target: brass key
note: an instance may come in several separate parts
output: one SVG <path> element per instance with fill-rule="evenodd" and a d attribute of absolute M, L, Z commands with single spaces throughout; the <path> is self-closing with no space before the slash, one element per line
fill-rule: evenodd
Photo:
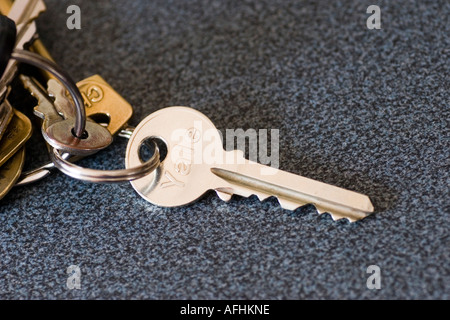
<path fill-rule="evenodd" d="M 0 168 L 0 200 L 4 198 L 9 191 L 13 188 L 16 182 L 19 178 L 21 174 L 25 159 L 25 148 L 23 148 L 19 151 L 2 166 Z"/>
<path fill-rule="evenodd" d="M 95 75 L 76 83 L 85 101 L 86 115 L 97 122 L 106 122 L 108 131 L 114 136 L 123 128 L 124 128 L 132 116 L 133 112 L 132 106 L 119 94 L 99 75 Z M 65 90 L 61 85 L 53 80 L 49 80 L 48 87 L 48 93 L 55 98 L 55 107 L 62 109 L 73 108 L 70 103 L 66 94 L 66 99 L 64 99 Z"/>
<path fill-rule="evenodd" d="M 14 114 L 13 109 L 8 100 L 6 98 L 0 105 L 0 141 L 6 131 L 9 124 L 12 119 Z"/>
<path fill-rule="evenodd" d="M 1 141 L 0 146 L 0 167 L 10 159 L 16 152 L 22 148 L 32 135 L 32 126 L 31 122 L 25 115 L 18 111 L 14 109 L 14 115 Z"/>

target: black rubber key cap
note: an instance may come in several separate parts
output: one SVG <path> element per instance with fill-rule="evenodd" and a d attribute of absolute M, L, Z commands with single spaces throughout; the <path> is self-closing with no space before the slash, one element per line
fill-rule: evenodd
<path fill-rule="evenodd" d="M 13 50 L 15 46 L 16 38 L 16 26 L 14 21 L 3 15 L 0 15 L 0 78 L 2 77 L 6 67 L 7 67 L 9 61 Z"/>

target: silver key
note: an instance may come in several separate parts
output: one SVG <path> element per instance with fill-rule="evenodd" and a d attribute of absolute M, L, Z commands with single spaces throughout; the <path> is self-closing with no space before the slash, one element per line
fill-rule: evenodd
<path fill-rule="evenodd" d="M 109 124 L 100 124 L 109 130 L 112 135 L 116 134 L 120 137 L 129 139 L 134 129 L 133 127 L 126 125 L 121 131 L 116 132 L 121 125 L 124 126 L 131 116 L 132 112 L 132 107 L 124 100 L 102 79 L 98 76 L 93 76 L 77 84 L 80 88 L 87 87 L 88 89 L 95 85 L 96 90 L 101 90 L 105 103 L 98 103 L 94 106 L 90 105 L 90 111 L 95 110 L 94 114 L 104 112 L 111 119 Z M 47 84 L 47 89 L 48 95 L 54 99 L 53 105 L 60 115 L 66 119 L 75 115 L 75 111 L 71 102 L 65 92 L 65 88 L 56 80 L 50 79 Z M 32 171 L 22 173 L 21 178 L 17 181 L 16 186 L 24 186 L 38 181 L 48 176 L 55 168 L 54 162 L 50 162 Z M 75 162 L 83 158 L 79 156 L 78 157 L 63 155 L 64 159 Z"/>
<path fill-rule="evenodd" d="M 22 173 L 18 181 L 16 182 L 15 187 L 21 186 L 25 186 L 36 182 L 41 180 L 51 174 L 51 171 L 55 169 L 53 162 L 44 165 L 38 168 L 28 172 L 24 173 Z"/>
<path fill-rule="evenodd" d="M 19 187 L 28 185 L 34 183 L 43 179 L 49 176 L 56 168 L 53 162 L 48 163 L 38 168 L 28 172 L 23 172 L 18 180 L 15 185 L 15 187 Z M 62 155 L 63 159 L 67 160 L 71 162 L 76 162 L 84 158 L 80 156 L 72 156 L 66 153 Z"/>
<path fill-rule="evenodd" d="M 15 49 L 23 49 L 26 45 L 34 40 L 36 36 L 36 26 L 34 21 L 40 14 L 46 10 L 45 3 L 41 0 L 21 0 L 19 1 L 14 1 L 13 5 L 8 15 L 8 17 L 16 23 L 17 31 L 17 37 Z M 17 61 L 11 60 L 6 68 L 3 76 L 0 80 L 0 97 L 3 97 L 6 93 L 7 87 L 11 82 L 17 72 Z"/>
<path fill-rule="evenodd" d="M 7 16 L 15 22 L 17 26 L 24 23 L 28 23 L 35 19 L 38 15 L 46 10 L 46 6 L 43 0 L 21 0 L 17 1 L 14 1 L 13 5 Z"/>
<path fill-rule="evenodd" d="M 50 79 L 47 83 L 47 89 L 48 95 L 54 99 L 53 105 L 60 115 L 65 119 L 72 118 L 76 118 L 76 110 L 71 102 L 67 97 L 65 93 L 67 91 L 61 83 L 54 79 Z"/>
<path fill-rule="evenodd" d="M 82 139 L 75 137 L 72 131 L 75 124 L 75 119 L 68 117 L 64 120 L 57 111 L 44 89 L 41 88 L 39 84 L 27 76 L 21 75 L 20 78 L 25 86 L 38 101 L 38 104 L 34 112 L 37 116 L 43 119 L 42 130 L 42 134 L 47 143 L 54 148 L 72 155 L 85 156 L 91 155 L 109 146 L 112 142 L 112 136 L 108 130 L 101 126 L 91 121 L 86 121 L 86 137 Z"/>
<path fill-rule="evenodd" d="M 229 201 L 233 194 L 244 196 L 257 195 L 261 201 L 271 196 L 277 197 L 283 208 L 293 210 L 306 204 L 314 204 L 319 213 L 329 212 L 335 220 L 345 218 L 352 222 L 364 218 L 374 211 L 371 201 L 367 196 L 262 165 L 245 159 L 240 151 L 223 152 L 221 137 L 212 122 L 200 112 L 186 107 L 171 107 L 155 112 L 144 120 L 135 130 L 128 145 L 126 155 L 126 167 L 130 168 L 142 164 L 140 149 L 144 141 L 155 136 L 167 145 L 167 156 L 155 172 L 141 179 L 131 182 L 132 186 L 144 199 L 158 206 L 171 207 L 186 205 L 195 201 L 209 190 L 215 190 L 222 200 Z"/>
<path fill-rule="evenodd" d="M 27 172 L 23 172 L 20 177 L 16 183 L 15 187 L 19 187 L 29 185 L 37 182 L 49 176 L 57 168 L 53 162 L 49 162 L 36 169 Z M 118 136 L 124 138 L 129 139 L 134 129 L 133 127 L 129 126 L 125 128 L 118 133 Z M 85 157 L 79 156 L 72 156 L 66 153 L 62 155 L 63 159 L 67 160 L 73 163 L 75 163 L 84 158 Z"/>

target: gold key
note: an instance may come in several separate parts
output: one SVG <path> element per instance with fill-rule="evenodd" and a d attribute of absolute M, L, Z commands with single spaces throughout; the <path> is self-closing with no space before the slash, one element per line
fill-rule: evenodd
<path fill-rule="evenodd" d="M 81 81 L 77 85 L 81 92 L 85 101 L 86 115 L 94 120 L 100 120 L 99 116 L 106 116 L 109 123 L 108 124 L 107 128 L 111 133 L 113 135 L 117 134 L 126 124 L 132 116 L 133 112 L 132 106 L 120 95 L 99 75 L 95 75 Z"/>
<path fill-rule="evenodd" d="M 0 141 L 7 129 L 9 124 L 13 117 L 14 113 L 13 114 L 13 109 L 8 100 L 6 98 L 0 105 Z"/>
<path fill-rule="evenodd" d="M 9 191 L 13 188 L 19 178 L 21 174 L 25 159 L 25 148 L 22 148 L 0 168 L 0 200 L 4 198 Z"/>
<path fill-rule="evenodd" d="M 14 115 L 0 143 L 0 167 L 8 161 L 16 152 L 22 148 L 32 135 L 32 125 L 30 120 L 23 114 L 17 110 L 14 109 Z"/>
<path fill-rule="evenodd" d="M 86 116 L 99 123 L 105 123 L 108 130 L 114 136 L 127 124 L 133 113 L 133 107 L 119 94 L 99 75 L 95 75 L 76 83 L 84 99 L 86 112 Z M 48 81 L 48 93 L 55 98 L 55 107 L 62 113 L 74 112 L 70 99 L 63 86 L 56 81 L 52 79 Z"/>
<path fill-rule="evenodd" d="M 10 10 L 12 5 L 12 1 L 10 0 L 4 0 L 0 1 L 0 12 L 1 14 L 6 15 L 8 14 Z"/>

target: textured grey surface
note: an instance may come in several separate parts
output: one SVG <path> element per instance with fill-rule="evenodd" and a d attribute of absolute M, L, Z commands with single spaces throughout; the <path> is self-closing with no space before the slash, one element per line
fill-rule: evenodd
<path fill-rule="evenodd" d="M 273 198 L 261 203 L 255 198 L 235 198 L 227 205 L 211 192 L 192 206 L 174 209 L 157 208 L 141 199 L 129 185 L 97 185 L 77 182 L 58 173 L 35 185 L 15 190 L 0 203 L 0 298 L 41 299 L 145 298 L 162 299 L 450 299 L 449 186 L 449 5 L 447 1 L 376 1 L 382 11 L 382 30 L 366 29 L 366 9 L 374 1 L 164 1 L 124 0 L 106 1 L 47 0 L 48 11 L 38 22 L 41 37 L 56 60 L 78 80 L 98 72 L 135 107 L 134 126 L 147 115 L 165 106 L 189 105 L 207 114 L 220 129 L 233 128 L 280 129 L 281 143 L 280 168 L 370 195 L 378 212 L 359 223 L 333 222 L 328 215 L 318 216 L 309 205 L 292 212 L 281 209 Z M 118 140 L 108 150 L 84 161 L 83 165 L 98 168 L 122 168 L 127 141 Z M 79 4 L 82 10 L 82 31 L 71 31 L 66 28 L 67 5 Z M 66 289 L 67 267 L 73 264 L 80 265 L 82 290 L 70 291 Z M 366 289 L 367 266 L 377 264 L 382 272 L 381 290 Z M 46 157 L 36 141 L 28 146 L 28 169 Z"/>

